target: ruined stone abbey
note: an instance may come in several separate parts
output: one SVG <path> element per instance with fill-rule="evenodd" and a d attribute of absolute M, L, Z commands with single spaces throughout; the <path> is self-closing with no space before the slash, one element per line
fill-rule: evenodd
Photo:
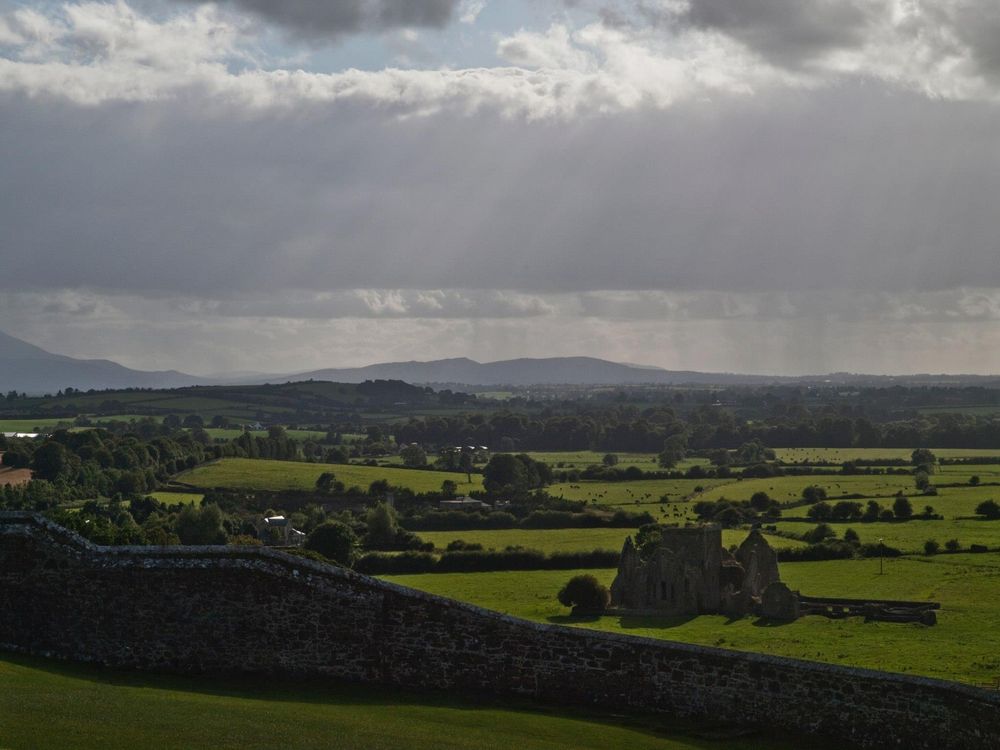
<path fill-rule="evenodd" d="M 747 615 L 760 607 L 766 590 L 774 583 L 788 591 L 780 582 L 777 555 L 760 532 L 754 529 L 733 555 L 722 547 L 722 530 L 714 525 L 682 528 L 664 528 L 659 542 L 652 549 L 640 550 L 629 536 L 623 547 L 618 574 L 611 587 L 612 607 L 637 613 L 678 616 L 721 613 L 736 617 Z M 798 615 L 789 610 L 786 620 Z M 768 599 L 778 599 L 777 589 Z"/>

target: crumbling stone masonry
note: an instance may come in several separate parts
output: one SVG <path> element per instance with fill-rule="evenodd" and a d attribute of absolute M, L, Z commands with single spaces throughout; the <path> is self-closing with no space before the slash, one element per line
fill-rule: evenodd
<path fill-rule="evenodd" d="M 752 530 L 733 556 L 722 548 L 722 530 L 715 525 L 663 528 L 660 540 L 644 560 L 629 536 L 623 547 L 618 573 L 611 587 L 612 606 L 616 609 L 639 613 L 675 616 L 723 613 L 736 617 L 748 614 L 758 608 L 765 590 L 772 584 L 780 581 L 776 554 L 759 530 Z"/>
<path fill-rule="evenodd" d="M 128 668 L 195 673 L 245 673 L 319 676 L 424 689 L 527 697 L 542 702 L 598 706 L 603 710 L 639 711 L 773 727 L 822 735 L 862 747 L 914 750 L 974 750 L 1000 747 L 1000 693 L 934 680 L 523 621 L 268 549 L 211 547 L 98 547 L 34 514 L 0 513 L 0 649 Z"/>

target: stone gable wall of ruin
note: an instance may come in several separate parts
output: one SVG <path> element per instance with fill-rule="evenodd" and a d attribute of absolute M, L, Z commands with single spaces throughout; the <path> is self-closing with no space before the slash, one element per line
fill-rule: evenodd
<path fill-rule="evenodd" d="M 1000 694 L 946 682 L 524 621 L 270 550 L 255 548 L 183 547 L 97 547 L 34 514 L 0 513 L 0 649 L 128 668 L 196 673 L 257 673 L 318 676 L 424 689 L 527 697 L 545 702 L 600 706 L 602 710 L 652 712 L 766 726 L 833 737 L 861 746 L 919 749 L 1000 747 Z"/>

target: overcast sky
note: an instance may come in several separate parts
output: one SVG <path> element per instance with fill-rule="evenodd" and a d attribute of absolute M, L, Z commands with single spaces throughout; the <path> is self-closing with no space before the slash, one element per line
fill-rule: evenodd
<path fill-rule="evenodd" d="M 276 372 L 404 359 L 584 355 L 677 369 L 779 373 L 1000 372 L 1000 5 L 993 0 L 271 0 L 88 2 L 0 2 L 0 329 L 62 354 L 113 358 L 129 366 L 206 373 L 237 370 Z"/>

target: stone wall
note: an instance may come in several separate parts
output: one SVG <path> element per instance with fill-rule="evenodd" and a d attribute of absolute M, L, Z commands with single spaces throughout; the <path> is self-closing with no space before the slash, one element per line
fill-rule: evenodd
<path fill-rule="evenodd" d="M 944 682 L 523 621 L 274 551 L 255 548 L 184 547 L 100 548 L 33 514 L 0 513 L 0 648 L 120 667 L 201 673 L 244 672 L 308 675 L 390 684 L 416 689 L 437 689 L 529 697 L 540 701 L 598 705 L 604 710 L 642 711 L 776 727 L 838 738 L 865 747 L 976 749 L 1000 747 L 1000 694 Z"/>

